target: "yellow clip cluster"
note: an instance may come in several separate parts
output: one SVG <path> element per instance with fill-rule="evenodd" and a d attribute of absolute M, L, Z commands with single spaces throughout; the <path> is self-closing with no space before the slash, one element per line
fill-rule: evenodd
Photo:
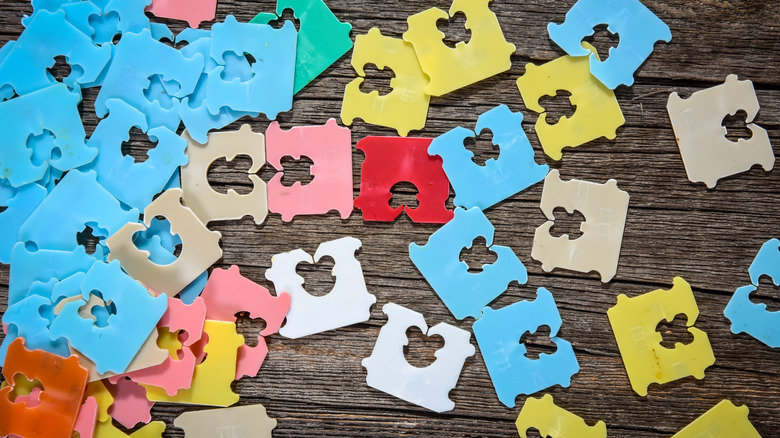
<path fill-rule="evenodd" d="M 530 110 L 541 113 L 535 125 L 535 129 L 545 153 L 554 160 L 561 160 L 563 147 L 576 147 L 603 136 L 611 140 L 616 139 L 616 130 L 624 124 L 625 120 L 613 91 L 606 87 L 590 73 L 589 56 L 579 57 L 564 56 L 540 66 L 530 64 L 526 64 L 526 73 L 517 80 L 517 85 L 524 103 Z M 570 104 L 577 108 L 571 117 L 562 116 L 558 122 L 552 125 L 547 123 L 545 109 L 539 105 L 539 99 L 544 96 L 555 96 L 558 90 L 565 90 L 571 93 Z M 592 47 L 583 42 L 583 46 L 596 53 Z"/>
<path fill-rule="evenodd" d="M 691 375 L 699 379 L 703 379 L 705 369 L 714 363 L 715 359 L 707 334 L 693 326 L 699 313 L 690 285 L 682 278 L 675 276 L 671 290 L 655 290 L 633 298 L 622 294 L 618 296 L 616 305 L 608 310 L 608 316 L 632 387 L 637 394 L 646 397 L 648 385 L 655 382 L 660 384 L 667 383 Z M 694 340 L 688 345 L 677 344 L 671 350 L 661 345 L 662 337 L 656 330 L 658 324 L 664 320 L 671 322 L 677 314 L 686 314 L 688 330 Z"/>
<path fill-rule="evenodd" d="M 234 380 L 236 371 L 237 351 L 239 347 L 244 344 L 244 337 L 236 333 L 235 323 L 218 321 L 206 320 L 204 326 L 204 332 L 208 342 L 204 348 L 207 357 L 203 362 L 195 367 L 191 388 L 181 390 L 173 396 L 168 396 L 162 388 L 145 385 L 148 399 L 152 401 L 156 401 L 217 406 L 230 406 L 238 401 L 239 397 L 231 388 L 231 384 Z"/>
<path fill-rule="evenodd" d="M 400 39 L 383 36 L 378 28 L 373 28 L 365 35 L 358 35 L 355 40 L 352 61 L 352 65 L 359 76 L 347 85 L 344 96 L 341 113 L 342 122 L 350 126 L 355 118 L 361 118 L 367 123 L 394 128 L 402 136 L 406 136 L 410 130 L 422 129 L 426 122 L 430 97 L 424 90 L 429 81 L 421 69 L 414 50 L 410 44 Z M 390 68 L 396 76 L 389 82 L 392 90 L 389 94 L 380 96 L 377 89 L 365 94 L 360 90 L 365 74 L 364 67 L 368 64 L 374 64 L 380 69 Z"/>
<path fill-rule="evenodd" d="M 93 438 L 161 438 L 166 428 L 165 423 L 160 421 L 151 422 L 140 429 L 128 435 L 116 427 L 108 413 L 110 407 L 114 401 L 113 397 L 105 386 L 101 381 L 95 381 L 88 384 L 85 394 L 85 398 L 94 397 L 98 405 L 97 418 L 93 435 Z"/>
<path fill-rule="evenodd" d="M 747 406 L 736 407 L 730 400 L 723 400 L 672 437 L 673 438 L 729 437 L 750 438 L 762 438 L 750 422 L 748 418 L 749 410 Z"/>
<path fill-rule="evenodd" d="M 527 438 L 527 430 L 532 427 L 537 429 L 542 437 L 563 438 L 569 437 L 586 438 L 607 438 L 606 424 L 602 421 L 598 421 L 594 426 L 588 426 L 582 418 L 566 410 L 555 405 L 552 395 L 546 394 L 540 399 L 528 397 L 515 423 L 519 434 L 523 438 Z"/>
<path fill-rule="evenodd" d="M 440 9 L 432 8 L 409 17 L 407 21 L 409 30 L 403 35 L 403 39 L 413 44 L 423 70 L 431 80 L 425 89 L 426 93 L 433 96 L 440 96 L 495 75 L 511 68 L 510 56 L 515 52 L 515 46 L 505 40 L 496 15 L 488 8 L 490 0 L 454 0 L 448 13 Z M 468 43 L 460 42 L 453 48 L 447 47 L 443 41 L 444 35 L 436 26 L 438 20 L 447 19 L 459 12 L 465 13 L 466 18 L 465 27 L 471 31 L 471 38 Z"/>

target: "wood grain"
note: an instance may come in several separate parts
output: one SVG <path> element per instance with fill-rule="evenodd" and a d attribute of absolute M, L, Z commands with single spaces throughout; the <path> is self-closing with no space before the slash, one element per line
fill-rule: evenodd
<path fill-rule="evenodd" d="M 627 121 L 614 142 L 603 139 L 564 152 L 563 161 L 553 162 L 543 155 L 532 127 L 537 115 L 526 109 L 514 84 L 528 62 L 540 64 L 564 54 L 546 35 L 547 22 L 561 22 L 574 0 L 495 0 L 492 4 L 508 40 L 517 46 L 510 71 L 440 98 L 432 98 L 427 127 L 411 135 L 434 137 L 456 126 L 472 127 L 480 113 L 501 103 L 525 114 L 524 127 L 535 149 L 537 161 L 561 170 L 562 177 L 601 182 L 613 178 L 632 195 L 618 272 L 613 282 L 602 284 L 596 275 L 557 270 L 546 274 L 530 256 L 534 229 L 545 220 L 539 208 L 541 189 L 539 184 L 486 211 L 496 228 L 495 243 L 512 247 L 530 271 L 527 285 L 514 284 L 490 306 L 496 308 L 534 297 L 537 286 L 553 291 L 564 322 L 559 335 L 573 343 L 581 368 L 569 388 L 550 388 L 557 403 L 590 421 L 605 420 L 612 437 L 668 437 L 724 398 L 750 406 L 750 419 L 764 437 L 780 436 L 780 380 L 777 369 L 780 353 L 743 334 L 733 335 L 722 312 L 735 288 L 749 283 L 747 268 L 762 243 L 780 232 L 780 172 L 757 169 L 720 181 L 713 191 L 687 180 L 665 107 L 668 94 L 676 90 L 682 97 L 722 82 L 731 73 L 754 82 L 762 108 L 756 122 L 767 129 L 774 143 L 780 134 L 780 2 L 752 0 L 645 0 L 645 4 L 672 27 L 673 42 L 659 45 L 637 74 L 635 86 L 615 91 Z M 392 436 L 517 436 L 513 423 L 525 398 L 520 396 L 512 410 L 499 403 L 479 352 L 467 361 L 458 385 L 450 394 L 457 409 L 438 415 L 367 387 L 361 360 L 370 355 L 379 330 L 386 320 L 380 307 L 391 301 L 423 313 L 430 325 L 443 321 L 469 330 L 474 320 L 456 321 L 408 259 L 409 242 L 425 243 L 437 226 L 414 224 L 405 215 L 392 223 L 366 223 L 357 209 L 347 221 L 335 215 L 300 217 L 286 224 L 274 213 L 259 227 L 249 219 L 219 223 L 210 228 L 222 231 L 224 256 L 215 266 L 239 265 L 245 276 L 270 288 L 263 275 L 274 254 L 298 248 L 313 252 L 320 242 L 351 234 L 364 242 L 359 254 L 369 291 L 377 296 L 369 322 L 296 340 L 269 337 L 270 353 L 258 376 L 235 382 L 242 404 L 262 403 L 279 422 L 275 436 L 387 437 Z M 652 385 L 646 398 L 632 392 L 605 313 L 621 292 L 633 295 L 670 286 L 673 276 L 682 276 L 692 284 L 701 314 L 695 325 L 708 333 L 717 359 L 703 380 L 688 378 L 662 386 Z M 344 87 L 354 76 L 347 54 L 297 95 L 292 110 L 278 117 L 283 127 L 322 123 L 339 114 Z M 399 37 L 406 29 L 406 17 L 429 7 L 449 8 L 447 1 L 375 0 L 356 2 L 332 0 L 327 2 L 339 18 L 353 24 L 353 37 L 378 26 L 384 34 Z M 0 0 L 0 44 L 17 38 L 22 29 L 19 19 L 32 8 L 23 0 Z M 217 12 L 219 22 L 231 13 L 245 22 L 261 11 L 274 10 L 274 1 L 220 0 Z M 219 164 L 211 172 L 215 186 L 244 189 L 250 184 L 239 162 Z M 166 438 L 184 436 L 171 422 L 182 411 L 199 408 L 160 403 L 153 408 L 153 417 L 167 422 Z M 304 272 L 309 290 L 325 291 L 332 282 L 327 265 Z M 352 127 L 354 143 L 368 135 L 394 135 L 394 131 L 357 121 Z M 433 359 L 431 345 L 412 335 L 410 348 L 417 364 Z M 85 90 L 83 112 L 88 134 L 97 123 L 92 106 L 97 91 Z M 778 288 L 763 283 L 758 295 L 774 306 L 778 304 Z M 358 193 L 362 153 L 353 151 L 355 197 Z M 241 119 L 226 130 L 249 122 L 256 131 L 267 128 L 267 119 Z M 7 296 L 8 266 L 0 267 L 0 296 Z M 414 191 L 403 187 L 395 195 L 406 202 L 414 201 Z M 241 331 L 248 336 L 257 333 L 258 327 L 242 320 Z M 489 153 L 489 142 L 478 142 L 478 153 Z M 179 31 L 183 23 L 161 19 Z M 260 175 L 267 180 L 274 172 L 265 168 Z"/>

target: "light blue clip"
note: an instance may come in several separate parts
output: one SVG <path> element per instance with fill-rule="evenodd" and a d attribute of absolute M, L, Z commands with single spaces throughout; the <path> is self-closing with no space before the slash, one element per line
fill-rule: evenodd
<path fill-rule="evenodd" d="M 737 334 L 743 332 L 747 333 L 772 348 L 780 347 L 780 311 L 768 311 L 765 303 L 753 303 L 750 299 L 750 294 L 756 290 L 761 276 L 766 275 L 770 277 L 775 285 L 780 285 L 780 239 L 771 239 L 763 244 L 760 250 L 749 268 L 749 274 L 753 285 L 744 286 L 737 289 L 725 309 L 724 314 L 731 322 L 731 332 Z"/>
<path fill-rule="evenodd" d="M 35 282 L 50 282 L 54 280 L 58 281 L 69 277 L 77 273 L 88 271 L 96 259 L 103 260 L 102 248 L 98 246 L 95 253 L 91 255 L 86 253 L 85 249 L 81 246 L 71 251 L 45 250 L 30 250 L 21 242 L 15 245 L 11 253 L 11 257 L 9 281 L 9 295 L 8 306 L 13 305 L 33 293 L 31 288 Z"/>
<path fill-rule="evenodd" d="M 748 271 L 751 279 L 751 283 L 757 286 L 759 285 L 759 280 L 762 275 L 768 275 L 776 286 L 780 286 L 780 240 L 776 239 L 771 239 L 763 244 L 758 254 L 757 254 Z"/>
<path fill-rule="evenodd" d="M 260 114 L 256 112 L 239 112 L 226 107 L 221 108 L 216 115 L 210 113 L 206 105 L 206 101 L 208 74 L 204 73 L 215 69 L 217 65 L 210 55 L 211 41 L 211 32 L 207 30 L 187 28 L 176 36 L 176 43 L 184 41 L 189 43 L 180 49 L 183 55 L 191 59 L 197 52 L 201 54 L 206 61 L 204 72 L 201 76 L 192 95 L 182 99 L 179 113 L 188 133 L 193 140 L 204 145 L 208 140 L 208 132 L 213 129 L 222 128 L 244 116 L 256 117 Z M 246 66 L 247 73 L 251 74 L 250 67 Z"/>
<path fill-rule="evenodd" d="M 482 167 L 472 161 L 473 153 L 464 147 L 464 140 L 468 137 L 475 137 L 475 132 L 462 127 L 457 127 L 434 139 L 427 150 L 430 155 L 440 155 L 443 160 L 443 168 L 455 192 L 454 205 L 467 208 L 478 207 L 483 210 L 521 191 L 542 180 L 550 169 L 547 165 L 539 165 L 534 160 L 534 151 L 521 125 L 523 118 L 521 111 L 514 113 L 505 105 L 500 105 L 479 116 L 476 126 L 476 133 L 489 128 L 493 134 L 493 144 L 500 148 L 498 159 L 489 158 Z"/>
<path fill-rule="evenodd" d="M 153 298 L 144 286 L 133 279 L 123 272 L 118 261 L 107 263 L 97 261 L 84 277 L 80 287 L 82 299 L 65 304 L 50 326 L 51 338 L 66 337 L 70 345 L 95 363 L 97 371 L 100 375 L 109 372 L 121 373 L 126 369 L 160 319 L 167 308 L 168 299 L 164 294 Z M 85 305 L 94 291 L 101 292 L 104 303 L 112 303 L 117 313 L 108 318 L 106 326 L 101 327 L 90 319 L 82 318 L 79 314 L 79 308 Z"/>
<path fill-rule="evenodd" d="M 671 42 L 672 36 L 670 28 L 658 17 L 638 0 L 579 0 L 566 15 L 565 23 L 561 24 L 549 23 L 548 28 L 549 37 L 571 56 L 590 56 L 590 72 L 611 90 L 622 84 L 630 86 L 634 83 L 634 73 L 651 54 L 657 41 Z M 592 34 L 594 27 L 600 24 L 607 24 L 610 32 L 618 34 L 620 39 L 618 46 L 609 50 L 608 59 L 600 61 L 597 55 L 582 46 L 583 38 Z"/>
<path fill-rule="evenodd" d="M 207 99 L 206 104 L 211 114 L 216 114 L 225 106 L 235 111 L 262 112 L 270 119 L 275 119 L 278 113 L 292 108 L 292 102 L 296 55 L 297 32 L 292 22 L 287 21 L 281 29 L 275 29 L 269 25 L 250 23 L 240 23 L 230 14 L 223 23 L 217 23 L 212 26 L 211 56 L 219 65 L 209 73 L 207 84 Z M 250 54 L 256 61 L 251 67 L 253 77 L 243 82 L 241 78 L 225 78 L 226 56 L 229 52 L 238 55 Z"/>
<path fill-rule="evenodd" d="M 58 8 L 64 12 L 66 20 L 94 42 L 97 43 L 94 38 L 95 30 L 91 24 L 93 17 L 99 17 L 102 13 L 102 9 L 92 1 L 77 1 L 79 2 L 64 3 Z"/>
<path fill-rule="evenodd" d="M 67 341 L 63 338 L 51 339 L 49 329 L 51 321 L 42 315 L 46 312 L 43 308 L 52 306 L 52 302 L 47 298 L 38 294 L 32 295 L 9 307 L 3 315 L 2 320 L 8 327 L 8 332 L 0 348 L 0 364 L 4 363 L 5 358 L 8 347 L 16 338 L 21 337 L 25 339 L 26 347 L 31 350 L 40 349 L 67 358 L 70 354 Z"/>
<path fill-rule="evenodd" d="M 150 21 L 145 12 L 145 8 L 152 3 L 152 0 L 109 0 L 103 9 L 105 16 L 115 12 L 118 16 L 117 31 L 122 34 L 131 33 L 137 33 L 145 29 L 151 29 Z"/>
<path fill-rule="evenodd" d="M 71 93 L 64 84 L 55 84 L 40 90 L 0 103 L 0 178 L 6 178 L 12 187 L 18 187 L 41 180 L 50 165 L 61 171 L 66 171 L 91 162 L 97 154 L 97 150 L 85 145 L 85 134 L 78 109 L 80 98 L 78 94 Z M 47 151 L 37 150 L 35 157 L 46 156 L 50 157 L 44 162 L 39 162 L 33 155 L 33 150 L 28 147 L 28 141 L 35 136 L 49 133 L 55 138 L 49 144 L 54 149 Z"/>
<path fill-rule="evenodd" d="M 551 293 L 546 288 L 538 288 L 535 301 L 521 301 L 498 310 L 486 307 L 481 318 L 474 323 L 473 330 L 492 381 L 499 399 L 502 403 L 511 408 L 515 406 L 515 397 L 520 394 L 529 395 L 557 384 L 567 388 L 570 384 L 571 377 L 579 371 L 579 365 L 570 342 L 556 336 L 562 323 L 561 318 Z M 540 354 L 538 359 L 530 359 L 525 356 L 527 351 L 525 346 L 519 342 L 523 334 L 527 332 L 534 333 L 543 325 L 549 326 L 551 339 L 557 345 L 557 350 L 551 354 Z"/>
<path fill-rule="evenodd" d="M 510 247 L 493 245 L 494 228 L 479 208 L 468 209 L 456 208 L 453 219 L 431 235 L 427 243 L 421 247 L 414 243 L 409 244 L 410 257 L 412 261 L 456 318 L 460 320 L 468 316 L 479 318 L 483 308 L 504 291 L 512 280 L 524 285 L 527 280 L 527 270 Z M 498 257 L 495 263 L 484 266 L 480 273 L 469 273 L 467 264 L 459 260 L 461 249 L 470 248 L 474 239 L 479 236 L 485 238 L 487 245 Z"/>
<path fill-rule="evenodd" d="M 108 111 L 107 100 L 114 98 L 122 100 L 146 115 L 148 126 L 152 128 L 164 126 L 173 131 L 177 130 L 181 121 L 179 114 L 179 98 L 187 96 L 194 91 L 204 66 L 204 59 L 200 54 L 196 54 L 191 58 L 187 58 L 179 51 L 154 39 L 149 30 L 144 30 L 139 33 L 125 33 L 115 48 L 113 60 L 105 76 L 102 87 L 95 101 L 95 109 L 98 117 L 104 117 Z M 146 98 L 145 91 L 150 85 L 150 76 L 160 75 L 164 83 L 174 82 L 178 85 L 167 90 L 173 97 L 171 106 L 167 108 L 157 101 L 153 102 Z"/>
<path fill-rule="evenodd" d="M 72 70 L 71 74 L 62 81 L 71 88 L 79 87 L 81 83 L 87 83 L 95 81 L 111 58 L 112 47 L 108 46 L 99 47 L 86 35 L 67 21 L 63 11 L 52 12 L 42 11 L 36 13 L 0 66 L 0 85 L 11 85 L 19 96 L 47 87 L 55 82 L 47 71 L 54 63 L 54 58 L 59 55 L 64 55 Z"/>
<path fill-rule="evenodd" d="M 46 189 L 37 184 L 28 184 L 15 191 L 15 195 L 6 202 L 0 202 L 0 205 L 8 206 L 5 211 L 0 212 L 0 243 L 0 263 L 10 263 L 11 251 L 18 241 L 19 230 L 21 226 L 41 203 L 48 193 Z"/>
<path fill-rule="evenodd" d="M 69 251 L 79 246 L 76 235 L 89 225 L 101 239 L 100 246 L 107 250 L 103 245 L 103 238 L 108 237 L 129 222 L 137 222 L 139 217 L 139 209 L 124 209 L 118 200 L 97 182 L 95 171 L 83 172 L 73 170 L 66 175 L 20 228 L 19 242 L 33 242 L 38 249 L 45 249 Z"/>
<path fill-rule="evenodd" d="M 99 152 L 96 160 L 83 170 L 94 170 L 97 174 L 97 181 L 120 201 L 141 211 L 151 202 L 154 195 L 162 191 L 178 167 L 188 162 L 185 150 L 187 144 L 185 140 L 166 127 L 148 128 L 144 114 L 122 101 L 113 99 L 107 101 L 106 105 L 109 110 L 109 116 L 100 122 L 88 142 L 89 146 L 97 148 Z M 129 140 L 129 133 L 132 127 L 137 127 L 147 134 L 150 140 L 157 142 L 157 146 L 147 152 L 148 160 L 138 163 L 129 155 L 123 156 L 121 150 L 122 142 Z"/>

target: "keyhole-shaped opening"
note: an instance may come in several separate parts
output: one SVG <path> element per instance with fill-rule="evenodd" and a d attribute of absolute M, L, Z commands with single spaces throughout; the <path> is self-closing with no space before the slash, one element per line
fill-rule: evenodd
<path fill-rule="evenodd" d="M 183 358 L 182 343 L 180 336 L 183 332 L 180 330 L 170 331 L 169 327 L 162 327 L 158 329 L 157 347 L 161 349 L 169 351 L 169 356 L 174 360 L 180 360 Z"/>
<path fill-rule="evenodd" d="M 39 397 L 44 388 L 41 382 L 37 379 L 30 380 L 22 373 L 18 373 L 13 376 L 13 387 L 8 396 L 9 401 L 16 403 L 20 403 L 23 402 L 27 404 L 27 407 L 33 407 L 39 405 L 40 401 Z"/>
<path fill-rule="evenodd" d="M 27 140 L 27 148 L 32 150 L 31 161 L 33 165 L 37 167 L 49 162 L 51 160 L 57 160 L 62 157 L 62 153 L 59 147 L 55 146 L 54 142 L 55 138 L 53 133 L 49 130 L 43 129 L 41 133 L 30 135 Z"/>
<path fill-rule="evenodd" d="M 266 328 L 266 321 L 261 318 L 251 318 L 248 312 L 236 312 L 236 325 L 238 333 L 244 336 L 246 344 L 251 347 L 256 347 L 258 343 L 258 337 L 260 336 L 260 332 Z"/>
<path fill-rule="evenodd" d="M 529 438 L 553 438 L 548 435 L 542 436 L 540 431 L 536 428 L 532 427 L 526 430 L 526 437 Z"/>
<path fill-rule="evenodd" d="M 166 90 L 166 84 L 170 88 L 178 88 L 178 85 L 174 85 L 174 83 L 164 84 L 160 75 L 152 75 L 149 79 L 149 84 L 143 92 L 146 99 L 150 102 L 158 102 L 162 108 L 168 110 L 173 108 L 173 98 L 169 93 L 167 88 Z"/>
<path fill-rule="evenodd" d="M 605 61 L 610 55 L 610 50 L 618 46 L 620 41 L 619 34 L 610 32 L 607 24 L 599 24 L 593 28 L 593 34 L 584 38 L 582 41 L 591 45 L 596 49 L 598 56 L 601 61 Z"/>
<path fill-rule="evenodd" d="M 283 173 L 281 180 L 281 184 L 286 187 L 292 186 L 295 182 L 299 182 L 303 187 L 312 181 L 314 177 L 311 172 L 311 166 L 315 163 L 308 156 L 302 155 L 299 159 L 289 156 L 282 157 L 280 161 Z"/>
<path fill-rule="evenodd" d="M 358 89 L 363 93 L 369 94 L 373 91 L 377 91 L 378 95 L 383 96 L 392 92 L 391 80 L 396 77 L 394 72 L 391 68 L 387 67 L 380 69 L 374 64 L 369 63 L 365 65 L 363 69 L 364 73 L 363 80 Z"/>
<path fill-rule="evenodd" d="M 78 244 L 84 247 L 87 254 L 94 254 L 98 245 L 100 241 L 100 238 L 94 235 L 94 230 L 91 226 L 87 225 L 84 229 L 76 234 L 76 239 Z"/>
<path fill-rule="evenodd" d="M 303 286 L 307 293 L 313 296 L 320 297 L 327 295 L 334 288 L 336 278 L 333 276 L 332 271 L 335 265 L 334 259 L 329 256 L 323 256 L 319 261 L 313 264 L 309 263 L 299 263 L 296 268 L 296 273 L 305 279 Z"/>
<path fill-rule="evenodd" d="M 483 266 L 491 265 L 496 262 L 498 257 L 496 253 L 489 249 L 485 237 L 479 236 L 473 240 L 471 248 L 463 248 L 459 255 L 459 260 L 467 264 L 469 273 L 479 273 L 483 271 Z"/>
<path fill-rule="evenodd" d="M 677 314 L 671 322 L 664 320 L 660 321 L 656 328 L 656 331 L 661 334 L 662 338 L 661 346 L 670 349 L 674 348 L 676 344 L 688 345 L 693 341 L 693 336 L 689 331 L 687 325 L 687 316 L 683 314 Z"/>
<path fill-rule="evenodd" d="M 196 365 L 203 364 L 206 360 L 208 355 L 205 351 L 205 347 L 208 345 L 209 339 L 209 335 L 204 331 L 200 339 L 191 345 L 190 349 L 196 359 L 195 361 Z"/>
<path fill-rule="evenodd" d="M 743 110 L 739 110 L 733 115 L 726 115 L 722 121 L 722 125 L 726 130 L 726 138 L 730 141 L 735 143 L 741 139 L 748 141 L 752 138 L 753 134 L 751 130 L 747 125 L 747 112 Z"/>
<path fill-rule="evenodd" d="M 544 111 L 546 115 L 545 120 L 547 124 L 552 125 L 556 124 L 564 117 L 568 119 L 572 117 L 576 110 L 576 106 L 572 105 L 570 98 L 572 94 L 568 91 L 564 90 L 557 90 L 555 96 L 544 96 L 539 99 L 539 105 L 544 108 Z"/>
<path fill-rule="evenodd" d="M 238 54 L 232 51 L 228 51 L 223 54 L 224 68 L 220 75 L 223 80 L 228 81 L 238 80 L 241 82 L 246 82 L 252 79 L 255 75 L 253 70 L 253 66 L 257 61 L 251 54 L 247 53 Z"/>
<path fill-rule="evenodd" d="M 426 367 L 434 363 L 436 359 L 435 352 L 444 347 L 444 340 L 440 335 L 427 336 L 417 327 L 414 326 L 407 329 L 406 334 L 408 341 L 407 345 L 403 349 L 404 355 L 408 363 L 413 366 L 420 368 Z"/>
<path fill-rule="evenodd" d="M 242 154 L 235 157 L 229 161 L 225 158 L 221 157 L 212 162 L 209 167 L 207 173 L 207 180 L 212 189 L 218 193 L 223 194 L 227 194 L 231 189 L 241 195 L 245 195 L 252 192 L 254 185 L 249 178 L 249 170 L 252 166 L 253 162 L 252 158 L 248 155 Z"/>
<path fill-rule="evenodd" d="M 142 130 L 134 126 L 130 130 L 128 134 L 128 140 L 124 141 L 121 146 L 121 152 L 123 156 L 130 156 L 137 163 L 145 162 L 149 157 L 148 152 L 156 147 L 157 143 L 152 141 Z"/>
<path fill-rule="evenodd" d="M 413 209 L 418 207 L 419 203 L 417 196 L 419 192 L 416 186 L 409 182 L 404 181 L 402 182 L 398 182 L 390 188 L 391 196 L 389 202 L 390 208 L 397 208 L 404 205 L 407 208 Z"/>
<path fill-rule="evenodd" d="M 749 296 L 750 301 L 756 304 L 766 304 L 766 310 L 771 312 L 780 311 L 780 287 L 774 285 L 769 276 L 764 275 L 759 278 L 759 283 L 755 291 L 751 292 Z"/>
<path fill-rule="evenodd" d="M 520 343 L 524 345 L 526 349 L 525 357 L 529 359 L 535 360 L 539 358 L 540 354 L 553 354 L 557 349 L 557 345 L 552 340 L 550 327 L 542 324 L 535 332 L 525 332 L 520 339 Z"/>
<path fill-rule="evenodd" d="M 500 151 L 497 145 L 493 144 L 493 134 L 491 130 L 486 128 L 476 137 L 466 137 L 464 144 L 465 148 L 473 153 L 472 160 L 476 165 L 484 166 L 487 161 L 491 159 L 498 159 Z"/>
<path fill-rule="evenodd" d="M 58 82 L 62 82 L 64 78 L 68 77 L 72 71 L 71 67 L 68 63 L 66 57 L 62 55 L 54 56 L 54 63 L 51 67 L 47 68 L 47 72 Z"/>
<path fill-rule="evenodd" d="M 115 304 L 111 301 L 106 302 L 103 297 L 102 293 L 96 290 L 90 291 L 90 301 L 79 308 L 78 312 L 81 317 L 87 319 L 91 319 L 96 327 L 103 328 L 107 327 L 109 324 L 109 319 L 118 313 Z"/>
<path fill-rule="evenodd" d="M 581 226 L 585 219 L 584 215 L 577 210 L 570 214 L 562 207 L 556 207 L 553 211 L 554 223 L 550 231 L 550 235 L 556 238 L 567 234 L 569 240 L 575 240 L 582 236 Z"/>
<path fill-rule="evenodd" d="M 275 29 L 281 29 L 286 21 L 293 21 L 296 31 L 300 32 L 300 22 L 298 18 L 296 18 L 293 9 L 289 8 L 285 8 L 282 12 L 282 15 L 275 19 L 267 23 Z"/>
<path fill-rule="evenodd" d="M 462 12 L 458 12 L 448 19 L 439 19 L 436 24 L 439 31 L 444 34 L 442 41 L 447 47 L 454 48 L 460 43 L 467 44 L 471 38 L 471 30 L 466 27 L 466 15 Z"/>

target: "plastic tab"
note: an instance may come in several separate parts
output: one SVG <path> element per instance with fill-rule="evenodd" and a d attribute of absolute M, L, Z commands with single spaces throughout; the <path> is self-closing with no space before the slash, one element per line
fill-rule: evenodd
<path fill-rule="evenodd" d="M 723 400 L 716 405 L 672 437 L 673 438 L 729 437 L 752 438 L 760 438 L 760 435 L 750 422 L 748 418 L 749 412 L 749 408 L 745 405 L 737 407 L 729 400 Z"/>
<path fill-rule="evenodd" d="M 151 13 L 158 17 L 177 19 L 186 21 L 191 28 L 198 28 L 201 22 L 215 19 L 217 4 L 217 0 L 153 0 L 151 4 L 145 10 Z"/>
<path fill-rule="evenodd" d="M 388 317 L 388 322 L 382 327 L 370 357 L 363 359 L 362 364 L 366 368 L 367 374 L 366 381 L 369 386 L 409 402 L 437 412 L 453 410 L 456 404 L 449 399 L 449 393 L 456 385 L 466 359 L 475 354 L 475 347 L 470 343 L 471 333 L 445 323 L 440 323 L 429 329 L 422 314 L 393 303 L 383 305 L 383 311 Z M 405 332 L 411 327 L 416 327 L 429 336 L 439 335 L 444 339 L 445 345 L 435 353 L 436 360 L 430 365 L 424 368 L 415 367 L 409 364 L 403 354 L 403 347 L 409 343 Z"/>
<path fill-rule="evenodd" d="M 527 398 L 515 423 L 516 427 L 521 438 L 527 438 L 527 432 L 529 428 L 536 428 L 543 437 L 562 438 L 571 437 L 584 438 L 606 438 L 608 433 L 604 421 L 599 421 L 593 426 L 588 426 L 582 418 L 554 404 L 553 396 L 546 394 L 540 398 Z"/>
<path fill-rule="evenodd" d="M 186 438 L 213 438 L 219 436 L 228 436 L 232 438 L 243 438 L 270 437 L 277 424 L 277 420 L 268 417 L 265 407 L 259 404 L 209 410 L 183 412 L 174 421 L 174 425 L 184 430 Z"/>
<path fill-rule="evenodd" d="M 775 238 L 764 243 L 748 269 L 752 284 L 759 285 L 759 280 L 762 275 L 768 275 L 776 286 L 780 286 L 780 240 Z"/>
<path fill-rule="evenodd" d="M 23 224 L 49 193 L 45 188 L 37 184 L 29 184 L 17 189 L 10 189 L 13 193 L 12 197 L 4 202 L 0 202 L 0 206 L 4 205 L 6 207 L 4 211 L 0 212 L 0 228 L 3 232 L 0 236 L 0 263 L 9 264 L 13 247 L 17 244 L 18 240 L 19 230 Z"/>
<path fill-rule="evenodd" d="M 704 378 L 704 371 L 716 361 L 707 334 L 693 326 L 699 313 L 690 285 L 682 278 L 675 276 L 672 289 L 666 290 L 655 290 L 636 297 L 630 298 L 623 294 L 617 296 L 617 304 L 608 310 L 608 316 L 632 387 L 638 395 L 647 396 L 647 387 L 652 383 L 664 384 L 691 375 L 698 379 Z M 678 342 L 672 350 L 661 346 L 662 336 L 655 330 L 661 321 L 671 322 L 677 314 L 684 314 L 687 318 L 688 331 L 693 337 L 693 341 L 685 346 Z"/>

